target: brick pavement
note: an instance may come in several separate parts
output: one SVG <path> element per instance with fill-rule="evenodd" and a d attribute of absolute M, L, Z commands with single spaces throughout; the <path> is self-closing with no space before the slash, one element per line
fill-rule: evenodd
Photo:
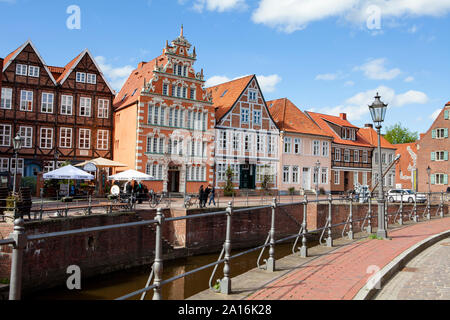
<path fill-rule="evenodd" d="M 248 299 L 253 300 L 351 300 L 367 282 L 373 274 L 367 272 L 368 268 L 375 266 L 381 269 L 403 252 L 417 243 L 433 235 L 450 230 L 450 218 L 438 219 L 390 231 L 389 235 L 393 240 L 363 240 L 338 249 L 325 256 L 321 257 L 269 284 L 263 289 L 251 295 Z"/>

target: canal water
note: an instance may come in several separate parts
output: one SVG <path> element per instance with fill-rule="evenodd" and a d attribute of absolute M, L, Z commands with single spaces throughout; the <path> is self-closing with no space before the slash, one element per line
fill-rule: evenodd
<path fill-rule="evenodd" d="M 149 274 L 151 270 L 151 266 L 145 266 L 100 276 L 82 281 L 82 289 L 71 291 L 64 287 L 43 291 L 26 296 L 25 300 L 112 300 L 145 287 Z M 209 280 L 214 267 L 211 267 L 165 285 L 162 288 L 162 295 L 164 300 L 183 300 L 209 288 Z M 185 258 L 164 262 L 164 266 L 163 279 L 167 279 L 187 272 L 210 263 L 217 261 L 219 254 L 212 254 Z M 235 259 L 231 260 L 231 277 L 235 277 L 256 267 L 256 263 L 260 252 L 256 251 L 239 257 Z M 275 256 L 277 260 L 292 253 L 292 243 L 284 243 L 276 246 L 276 251 Z M 223 277 L 223 263 L 218 268 L 213 284 L 216 280 Z M 263 260 L 268 258 L 268 248 L 266 248 L 261 264 L 264 264 Z M 147 295 L 146 299 L 152 299 L 152 290 Z M 317 245 L 317 243 L 310 242 L 310 246 Z M 234 251 L 233 254 L 239 253 L 241 251 Z M 134 298 L 139 299 L 140 295 Z"/>

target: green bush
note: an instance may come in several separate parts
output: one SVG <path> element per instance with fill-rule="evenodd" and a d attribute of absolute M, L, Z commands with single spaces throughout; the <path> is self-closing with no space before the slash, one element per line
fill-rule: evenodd
<path fill-rule="evenodd" d="M 295 189 L 296 188 L 292 187 L 288 189 L 289 193 L 289 195 L 295 195 Z"/>
<path fill-rule="evenodd" d="M 227 178 L 225 187 L 224 188 L 224 196 L 229 197 L 230 197 L 236 194 L 235 193 L 234 186 L 232 181 L 233 175 L 234 174 L 233 171 L 230 166 L 229 166 L 226 172 L 226 178 Z"/>
<path fill-rule="evenodd" d="M 23 177 L 21 183 L 21 187 L 26 188 L 30 188 L 32 194 L 34 194 L 36 193 L 37 179 L 36 177 Z"/>

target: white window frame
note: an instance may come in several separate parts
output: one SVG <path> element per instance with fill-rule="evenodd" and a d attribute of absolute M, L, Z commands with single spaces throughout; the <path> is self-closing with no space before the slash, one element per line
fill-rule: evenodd
<path fill-rule="evenodd" d="M 45 113 L 52 114 L 54 110 L 54 94 L 52 93 L 43 92 L 41 98 L 41 113 Z M 51 96 L 51 100 L 50 98 Z"/>
<path fill-rule="evenodd" d="M 24 159 L 22 158 L 17 158 L 18 162 L 17 173 L 23 175 L 24 173 Z M 10 172 L 13 173 L 15 172 L 15 168 L 16 160 L 15 158 L 11 158 L 10 161 Z"/>
<path fill-rule="evenodd" d="M 109 115 L 109 100 L 105 99 L 99 99 L 98 104 L 98 118 L 100 118 L 107 119 Z"/>
<path fill-rule="evenodd" d="M 293 149 L 293 153 L 297 155 L 301 154 L 301 139 L 299 138 L 295 138 L 294 140 Z"/>
<path fill-rule="evenodd" d="M 328 168 L 321 168 L 321 179 L 320 181 L 322 185 L 324 185 L 328 184 Z"/>
<path fill-rule="evenodd" d="M 16 75 L 23 76 L 27 76 L 28 74 L 28 66 L 26 65 L 21 64 L 17 64 L 16 67 Z"/>
<path fill-rule="evenodd" d="M 20 126 L 19 129 L 19 134 L 23 139 L 23 148 L 32 148 L 33 146 L 33 127 L 25 126 Z"/>
<path fill-rule="evenodd" d="M 63 115 L 72 115 L 73 113 L 73 96 L 69 95 L 62 95 L 61 98 L 61 107 L 60 114 Z"/>
<path fill-rule="evenodd" d="M 12 88 L 2 87 L 1 90 L 1 100 L 0 109 L 12 110 Z"/>
<path fill-rule="evenodd" d="M 284 142 L 284 146 L 283 151 L 285 154 L 289 154 L 292 153 L 292 138 L 288 137 L 286 137 Z"/>
<path fill-rule="evenodd" d="M 9 172 L 10 159 L 8 158 L 0 158 L 0 172 Z"/>
<path fill-rule="evenodd" d="M 368 163 L 368 151 L 363 151 L 363 163 Z"/>
<path fill-rule="evenodd" d="M 11 145 L 12 126 L 7 124 L 0 124 L 0 128 L 3 130 L 0 130 L 0 147 L 10 147 Z"/>
<path fill-rule="evenodd" d="M 69 149 L 72 148 L 72 142 L 73 132 L 72 128 L 61 127 L 60 130 L 60 139 L 59 144 L 60 148 L 65 148 Z"/>
<path fill-rule="evenodd" d="M 91 130 L 89 129 L 80 128 L 79 130 L 79 134 L 78 141 L 79 141 L 78 146 L 80 150 L 89 150 L 91 147 Z M 86 143 L 87 141 L 87 145 L 86 147 Z"/>
<path fill-rule="evenodd" d="M 340 162 L 341 160 L 341 149 L 339 148 L 335 148 L 334 159 L 334 161 L 336 161 Z"/>
<path fill-rule="evenodd" d="M 94 84 L 94 86 L 97 82 L 96 79 L 97 81 L 97 76 L 96 74 L 88 73 L 87 72 L 86 79 L 86 83 L 90 84 Z"/>
<path fill-rule="evenodd" d="M 320 141 L 318 140 L 314 140 L 312 146 L 313 150 L 312 151 L 313 156 L 320 156 Z"/>
<path fill-rule="evenodd" d="M 253 124 L 255 125 L 257 125 L 261 126 L 262 124 L 262 111 L 258 110 L 254 110 L 253 113 Z"/>
<path fill-rule="evenodd" d="M 290 166 L 283 166 L 283 183 L 288 184 L 286 183 L 290 183 L 289 176 L 290 178 Z"/>
<path fill-rule="evenodd" d="M 86 73 L 80 72 L 76 72 L 76 82 L 81 83 L 86 83 Z"/>
<path fill-rule="evenodd" d="M 97 149 L 100 150 L 108 150 L 109 142 L 109 130 L 98 130 L 97 133 Z"/>
<path fill-rule="evenodd" d="M 92 99 L 88 97 L 80 97 L 80 103 L 79 112 L 79 116 L 84 117 L 91 117 L 92 113 Z M 82 111 L 84 111 L 84 115 L 83 113 Z M 88 102 L 90 103 L 87 103 Z"/>
<path fill-rule="evenodd" d="M 43 127 L 44 128 L 40 128 L 40 135 L 39 139 L 40 143 L 39 144 L 41 149 L 51 150 L 53 148 L 53 144 L 54 132 L 53 128 L 49 128 Z"/>
<path fill-rule="evenodd" d="M 249 92 L 248 97 L 249 101 L 257 101 L 257 90 L 251 89 L 249 89 Z"/>
<path fill-rule="evenodd" d="M 250 109 L 248 108 L 241 108 L 241 124 L 247 124 L 249 123 L 250 113 Z"/>
<path fill-rule="evenodd" d="M 344 162 L 350 163 L 348 162 L 350 162 L 351 154 L 349 149 L 345 149 L 344 152 Z"/>
<path fill-rule="evenodd" d="M 299 181 L 299 176 L 300 170 L 299 166 L 293 166 L 292 169 L 292 183 L 297 184 L 298 184 L 300 180 Z"/>
<path fill-rule="evenodd" d="M 322 144 L 322 155 L 323 157 L 327 157 L 329 156 L 329 152 L 330 148 L 329 150 L 330 146 L 329 148 L 330 145 L 328 141 L 323 141 Z"/>
<path fill-rule="evenodd" d="M 34 77 L 38 78 L 40 73 L 40 68 L 37 66 L 30 66 L 32 65 L 28 66 L 28 76 L 33 77 Z"/>
<path fill-rule="evenodd" d="M 25 90 L 21 90 L 20 101 L 20 111 L 31 112 L 33 111 L 33 105 L 34 95 L 33 91 Z"/>
<path fill-rule="evenodd" d="M 358 150 L 354 150 L 354 163 L 359 163 L 360 161 L 360 151 Z"/>

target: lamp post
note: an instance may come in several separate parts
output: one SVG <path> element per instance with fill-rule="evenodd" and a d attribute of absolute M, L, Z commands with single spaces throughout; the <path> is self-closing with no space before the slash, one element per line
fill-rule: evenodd
<path fill-rule="evenodd" d="M 13 191 L 13 195 L 15 195 L 16 191 L 16 181 L 18 162 L 18 153 L 21 148 L 22 148 L 23 140 L 20 136 L 21 135 L 17 135 L 14 139 L 13 142 L 13 146 L 15 157 L 15 167 L 14 174 Z"/>
<path fill-rule="evenodd" d="M 377 198 L 378 206 L 378 227 L 377 236 L 384 239 L 388 238 L 387 234 L 385 216 L 385 200 L 384 191 L 382 162 L 379 160 L 379 181 L 378 200 Z M 368 107 L 370 111 L 372 119 L 376 126 L 378 137 L 378 153 L 381 157 L 381 134 L 382 122 L 384 122 L 386 111 L 388 105 L 382 102 L 378 93 L 373 104 Z"/>
<path fill-rule="evenodd" d="M 320 161 L 318 159 L 315 165 L 314 169 L 316 173 L 316 200 L 318 200 L 319 194 L 319 176 L 321 165 Z"/>
<path fill-rule="evenodd" d="M 428 179 L 428 192 L 430 195 L 431 191 L 431 169 L 429 165 L 426 170 L 427 171 Z"/>

